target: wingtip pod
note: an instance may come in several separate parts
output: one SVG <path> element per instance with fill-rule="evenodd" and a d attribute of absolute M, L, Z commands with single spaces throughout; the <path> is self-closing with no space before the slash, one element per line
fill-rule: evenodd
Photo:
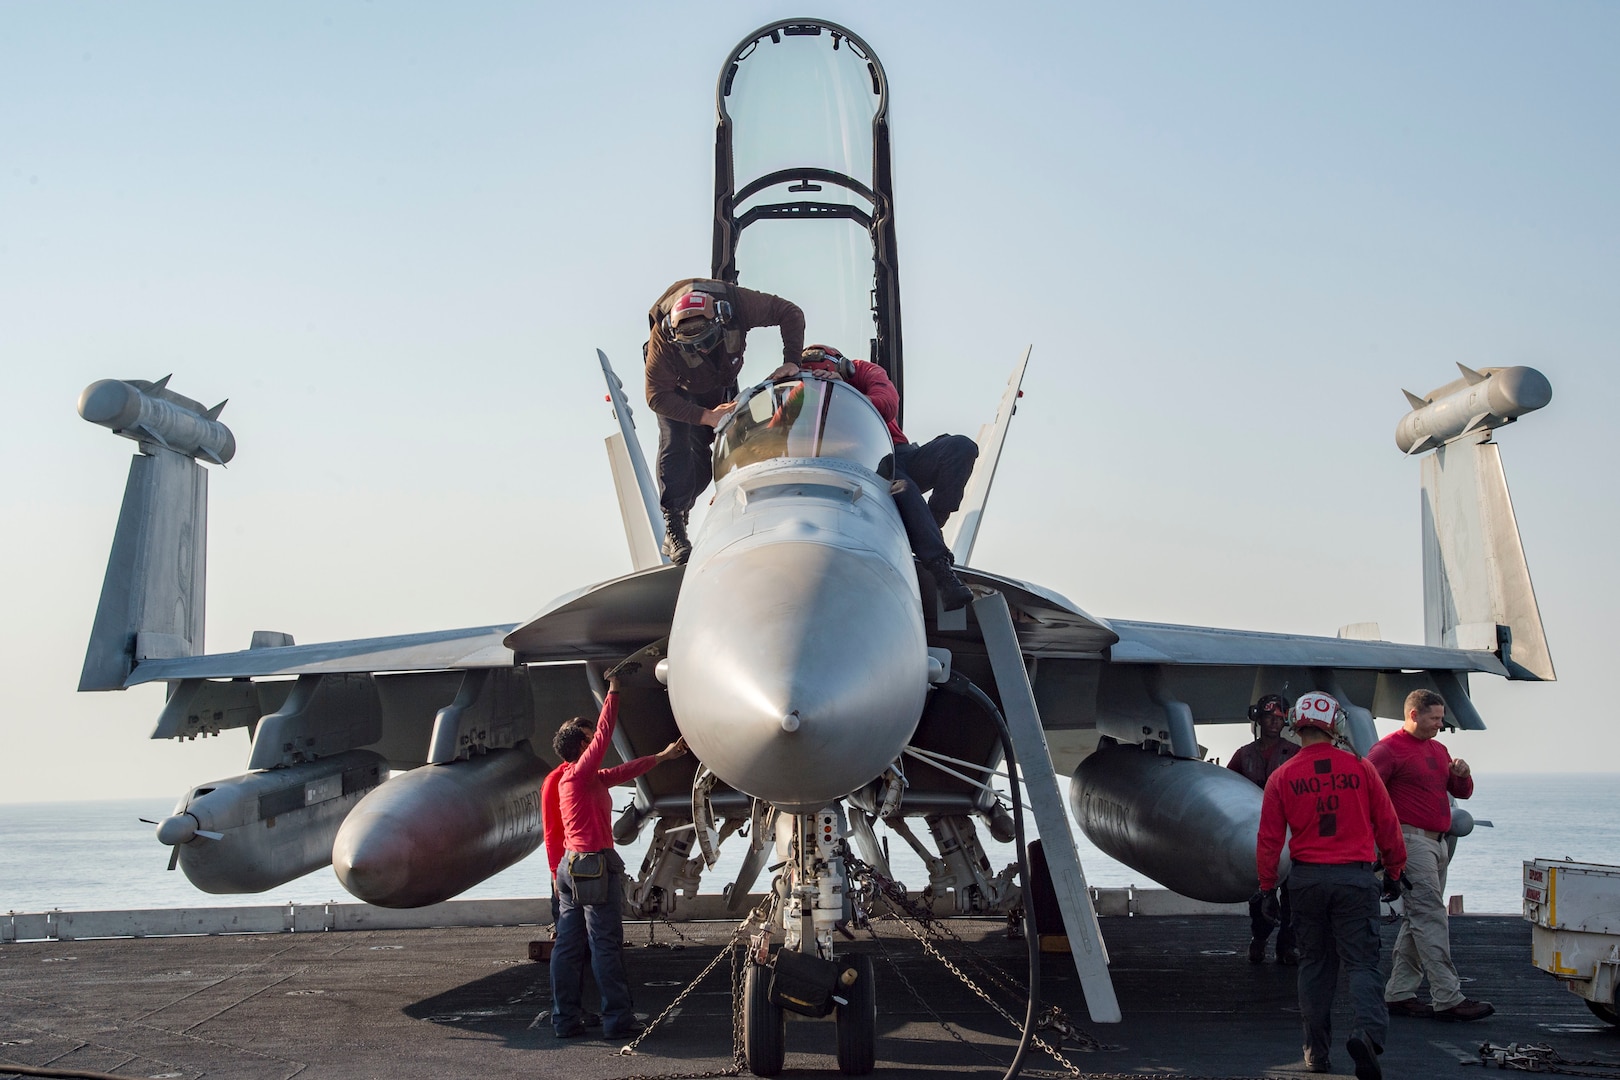
<path fill-rule="evenodd" d="M 1524 366 L 1474 370 L 1458 364 L 1463 376 L 1421 398 L 1408 391 L 1403 391 L 1412 408 L 1396 425 L 1396 444 L 1403 453 L 1413 455 L 1474 433 L 1493 429 L 1546 406 L 1553 396 L 1550 381 L 1538 370 Z"/>
<path fill-rule="evenodd" d="M 102 379 L 87 386 L 78 399 L 78 413 L 87 421 L 139 442 L 149 442 L 189 457 L 200 458 L 223 465 L 233 458 L 236 447 L 233 432 L 217 418 L 227 402 L 222 402 L 210 409 L 167 389 L 168 375 L 152 384 L 138 380 Z"/>

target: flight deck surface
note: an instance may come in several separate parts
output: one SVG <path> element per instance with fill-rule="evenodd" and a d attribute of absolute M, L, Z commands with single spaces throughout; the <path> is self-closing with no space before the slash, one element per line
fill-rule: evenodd
<path fill-rule="evenodd" d="M 730 964 L 723 960 L 631 1058 L 597 1037 L 556 1041 L 544 1017 L 550 1005 L 546 965 L 526 959 L 534 926 L 34 942 L 0 945 L 0 1078 L 7 1063 L 150 1076 L 243 1080 L 569 1076 L 584 1080 L 726 1069 L 732 1042 Z M 1295 968 L 1246 960 L 1247 919 L 1229 916 L 1103 918 L 1124 1021 L 1116 1025 L 1090 1024 L 1068 956 L 1044 956 L 1042 1000 L 1059 1006 L 1103 1047 L 1085 1050 L 1069 1039 L 1063 1051 L 1083 1073 L 1240 1077 L 1304 1075 L 1294 994 Z M 1493 1001 L 1497 1015 L 1466 1025 L 1393 1017 L 1383 1070 L 1391 1078 L 1457 1075 L 1481 1043 L 1549 1042 L 1566 1058 L 1620 1062 L 1620 1034 L 1592 1017 L 1583 1003 L 1530 964 L 1530 926 L 1515 916 L 1466 916 L 1452 919 L 1454 952 L 1468 995 Z M 880 984 L 876 1075 L 894 1077 L 999 1076 L 1011 1057 L 1017 1032 L 918 945 L 900 925 L 880 922 L 881 945 L 863 934 L 850 948 L 873 952 Z M 732 926 L 706 923 L 656 927 L 656 946 L 648 948 L 646 923 L 627 926 L 627 961 L 639 1011 L 657 1016 L 725 945 Z M 790 1022 L 785 1076 L 837 1075 L 832 1021 Z M 1024 947 L 997 922 L 951 923 L 981 956 L 1010 973 L 1023 972 Z M 1342 1041 L 1349 1025 L 1342 990 L 1336 1020 L 1335 1075 L 1351 1075 Z M 1032 1047 L 1025 1072 L 1051 1073 L 1056 1063 Z M 919 992 L 910 993 L 885 953 Z M 1396 930 L 1384 928 L 1386 959 Z M 960 1042 L 932 1014 L 952 1024 Z"/>

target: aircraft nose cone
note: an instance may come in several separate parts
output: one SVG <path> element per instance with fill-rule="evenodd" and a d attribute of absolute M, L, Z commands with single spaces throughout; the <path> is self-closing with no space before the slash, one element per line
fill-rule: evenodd
<path fill-rule="evenodd" d="M 794 540 L 721 553 L 685 581 L 671 632 L 668 674 L 671 706 L 693 752 L 726 783 L 787 810 L 815 810 L 873 779 L 894 760 L 915 729 L 927 692 L 927 652 L 920 608 L 898 571 L 870 553 Z"/>

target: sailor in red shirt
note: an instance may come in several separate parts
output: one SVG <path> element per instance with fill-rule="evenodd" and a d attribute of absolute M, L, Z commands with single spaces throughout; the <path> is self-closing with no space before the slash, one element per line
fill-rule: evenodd
<path fill-rule="evenodd" d="M 1384 895 L 1397 895 L 1407 853 L 1393 806 L 1375 768 L 1333 744 L 1343 736 L 1346 714 L 1331 695 L 1314 691 L 1301 696 L 1287 717 L 1303 743 L 1300 751 L 1273 773 L 1265 785 L 1257 845 L 1257 869 L 1261 891 L 1275 888 L 1286 829 L 1292 865 L 1288 886 L 1300 959 L 1298 987 L 1306 1066 L 1313 1072 L 1330 1072 L 1331 1014 L 1340 965 L 1346 969 L 1354 1020 L 1347 1046 L 1358 1080 L 1379 1080 L 1388 1021 L 1378 965 L 1381 948 L 1377 925 L 1380 890 L 1372 865 L 1381 856 L 1385 871 Z"/>
<path fill-rule="evenodd" d="M 1391 973 L 1384 992 L 1391 1013 L 1456 1021 L 1479 1020 L 1495 1013 L 1491 1003 L 1465 998 L 1450 953 L 1445 884 L 1450 854 L 1446 839 L 1453 820 L 1449 796 L 1467 800 L 1473 792 L 1472 774 L 1465 760 L 1453 759 L 1436 737 L 1444 723 L 1445 701 L 1437 692 L 1418 689 L 1406 697 L 1404 726 L 1378 742 L 1368 753 L 1391 795 L 1410 854 L 1405 914 L 1394 948 Z M 1431 1003 L 1422 1003 L 1415 996 L 1425 976 L 1429 981 Z"/>
<path fill-rule="evenodd" d="M 619 678 L 640 668 L 635 662 L 622 664 L 609 674 L 607 694 L 593 733 L 581 717 L 563 724 L 552 743 L 563 762 L 554 772 L 560 774 L 555 786 L 564 851 L 553 867 L 559 904 L 556 945 L 551 956 L 552 1023 L 557 1038 L 571 1038 L 585 1033 L 582 1000 L 586 951 L 602 996 L 603 1036 L 612 1039 L 629 1038 L 639 1031 L 622 956 L 623 938 L 622 912 L 624 863 L 614 850 L 611 825 L 612 787 L 644 774 L 658 764 L 687 753 L 684 739 L 676 740 L 657 754 L 637 758 L 612 768 L 600 768 L 617 722 Z M 585 901 L 577 894 L 576 871 L 580 856 L 599 856 L 596 878 L 607 877 L 605 895 L 598 901 Z M 552 816 L 546 819 L 548 858 L 551 854 Z"/>
<path fill-rule="evenodd" d="M 563 770 L 559 767 L 548 772 L 542 783 L 540 791 L 544 842 L 549 868 L 552 891 L 553 934 L 559 918 L 559 899 L 556 882 L 557 870 L 565 850 L 561 817 L 560 795 L 558 786 Z"/>
<path fill-rule="evenodd" d="M 940 435 L 925 445 L 912 444 L 897 423 L 900 395 L 880 364 L 846 357 L 830 346 L 816 344 L 806 347 L 797 363 L 785 363 L 770 375 L 772 381 L 806 375 L 847 382 L 870 400 L 886 423 L 894 448 L 891 490 L 914 554 L 935 581 L 944 610 L 956 610 L 970 602 L 974 596 L 954 572 L 951 553 L 940 531 L 951 514 L 959 508 L 979 452 L 975 441 L 963 435 Z M 932 491 L 925 502 L 922 493 Z"/>
<path fill-rule="evenodd" d="M 1282 737 L 1289 705 L 1282 696 L 1274 693 L 1263 696 L 1247 710 L 1256 735 L 1255 740 L 1235 751 L 1228 762 L 1228 768 L 1241 774 L 1262 789 L 1273 772 L 1298 752 L 1299 744 Z M 1249 963 L 1264 962 L 1267 942 L 1273 929 L 1278 929 L 1275 956 L 1279 964 L 1297 965 L 1299 954 L 1295 944 L 1290 902 L 1286 890 L 1269 893 L 1258 892 L 1250 899 L 1251 939 L 1248 949 Z M 1278 904 L 1279 914 L 1276 920 L 1266 917 L 1274 901 Z"/>

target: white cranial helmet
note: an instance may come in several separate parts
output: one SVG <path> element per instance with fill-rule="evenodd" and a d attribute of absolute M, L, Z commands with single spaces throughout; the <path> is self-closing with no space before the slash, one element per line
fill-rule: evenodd
<path fill-rule="evenodd" d="M 1317 730 L 1336 738 L 1344 736 L 1347 714 L 1334 697 L 1324 692 L 1312 691 L 1301 696 L 1288 714 L 1288 725 L 1297 731 L 1308 728 Z"/>

